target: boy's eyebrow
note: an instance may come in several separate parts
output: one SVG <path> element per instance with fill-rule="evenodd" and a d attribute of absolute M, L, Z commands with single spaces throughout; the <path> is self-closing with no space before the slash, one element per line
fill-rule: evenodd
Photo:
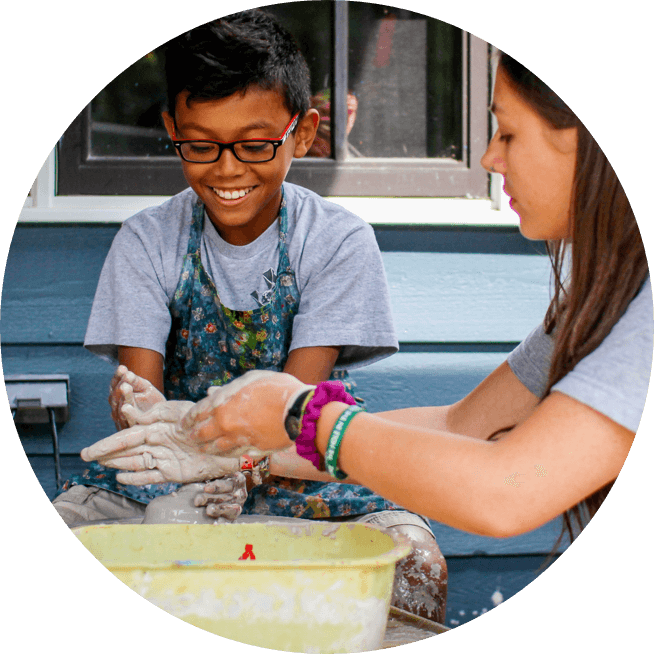
<path fill-rule="evenodd" d="M 257 122 L 253 122 L 241 128 L 239 131 L 244 132 L 260 129 L 271 129 L 275 127 L 273 124 L 264 120 L 262 120 Z M 188 122 L 183 125 L 183 129 L 194 129 L 200 131 L 206 131 L 206 126 L 194 123 L 195 122 Z M 178 130 L 180 127 L 178 124 Z"/>

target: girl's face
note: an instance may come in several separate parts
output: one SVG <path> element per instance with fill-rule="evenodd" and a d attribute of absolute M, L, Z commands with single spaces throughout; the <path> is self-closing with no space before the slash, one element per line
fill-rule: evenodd
<path fill-rule="evenodd" d="M 577 128 L 555 129 L 530 106 L 513 88 L 501 66 L 497 73 L 494 90 L 492 110 L 498 120 L 498 127 L 480 163 L 490 172 L 500 173 L 504 178 L 504 192 L 510 196 L 510 207 L 520 216 L 520 231 L 526 238 L 534 240 L 552 240 L 565 239 L 571 236 L 570 209 L 576 160 Z"/>

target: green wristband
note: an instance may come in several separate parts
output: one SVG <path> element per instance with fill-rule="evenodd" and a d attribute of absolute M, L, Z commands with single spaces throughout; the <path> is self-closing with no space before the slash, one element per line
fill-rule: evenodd
<path fill-rule="evenodd" d="M 350 422 L 357 413 L 363 412 L 366 410 L 356 405 L 352 405 L 345 409 L 338 418 L 329 437 L 325 454 L 325 466 L 328 473 L 339 480 L 345 479 L 348 476 L 338 468 L 338 459 L 342 438 Z"/>

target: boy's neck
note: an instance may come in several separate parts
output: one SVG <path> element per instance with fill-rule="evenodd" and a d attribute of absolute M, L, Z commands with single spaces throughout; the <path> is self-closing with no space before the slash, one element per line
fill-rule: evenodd
<path fill-rule="evenodd" d="M 212 215 L 211 210 L 205 207 L 206 212 L 213 225 L 222 239 L 231 245 L 240 246 L 244 246 L 253 242 L 263 234 L 275 221 L 278 217 L 281 205 L 282 195 L 281 187 L 271 200 L 270 200 L 256 218 L 242 225 L 236 224 L 231 224 L 227 218 L 221 220 L 219 216 Z"/>

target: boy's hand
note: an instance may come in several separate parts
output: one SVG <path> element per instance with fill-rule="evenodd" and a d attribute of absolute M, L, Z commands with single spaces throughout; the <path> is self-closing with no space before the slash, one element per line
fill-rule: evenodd
<path fill-rule="evenodd" d="M 148 381 L 128 370 L 126 366 L 119 365 L 110 383 L 110 391 L 108 400 L 111 408 L 111 415 L 118 430 L 122 430 L 139 423 L 138 417 L 140 413 L 145 413 L 158 403 L 165 401 L 165 397 Z M 135 409 L 126 415 L 124 409 L 129 406 Z"/>
<path fill-rule="evenodd" d="M 204 486 L 204 492 L 197 495 L 194 501 L 195 506 L 205 506 L 207 515 L 212 518 L 223 518 L 230 521 L 234 520 L 241 514 L 243 506 L 247 498 L 246 481 L 245 475 L 239 471 L 211 481 Z"/>
<path fill-rule="evenodd" d="M 160 422 L 177 423 L 195 404 L 189 401 L 184 401 L 172 400 L 170 401 L 162 400 L 146 411 L 143 412 L 129 403 L 122 406 L 122 413 L 127 421 L 129 426 L 142 425 L 150 425 Z"/>
<path fill-rule="evenodd" d="M 238 458 L 226 458 L 200 452 L 196 444 L 191 442 L 178 421 L 164 421 L 178 415 L 175 407 L 166 406 L 174 403 L 165 403 L 162 408 L 154 407 L 149 414 L 152 418 L 156 412 L 161 419 L 150 424 L 136 425 L 102 440 L 89 447 L 82 450 L 81 457 L 84 461 L 96 460 L 104 466 L 121 470 L 115 477 L 119 483 L 131 485 L 143 485 L 155 483 L 174 482 L 185 483 L 200 482 L 221 477 L 239 471 L 240 463 Z"/>

